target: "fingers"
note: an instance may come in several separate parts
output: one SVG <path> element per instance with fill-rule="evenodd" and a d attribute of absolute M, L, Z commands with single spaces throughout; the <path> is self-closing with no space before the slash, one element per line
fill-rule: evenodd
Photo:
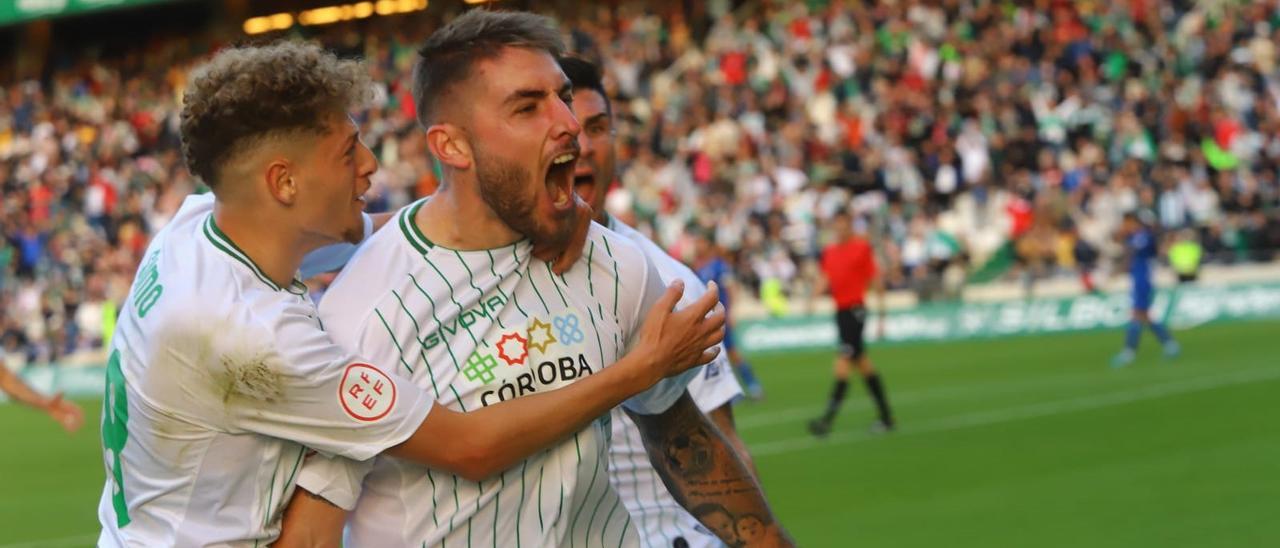
<path fill-rule="evenodd" d="M 712 362 L 720 354 L 720 346 L 717 345 L 710 348 L 702 353 L 697 362 L 694 366 L 701 366 Z"/>
<path fill-rule="evenodd" d="M 728 318 L 725 309 L 718 304 L 713 313 L 703 317 L 703 326 L 708 330 L 714 329 L 721 330 L 727 325 Z"/>
<path fill-rule="evenodd" d="M 707 291 L 695 301 L 680 311 L 683 314 L 687 314 L 695 318 L 701 318 L 707 315 L 720 304 L 718 298 L 719 295 L 718 288 L 714 281 L 707 284 Z"/>
<path fill-rule="evenodd" d="M 545 262 L 554 262 L 560 252 L 557 249 L 536 244 L 532 252 L 534 257 Z"/>
<path fill-rule="evenodd" d="M 669 314 L 673 311 L 675 306 L 682 297 L 684 292 L 684 281 L 677 279 L 668 285 L 662 296 L 655 302 L 651 310 L 650 315 L 657 314 Z"/>
<path fill-rule="evenodd" d="M 79 429 L 83 422 L 83 413 L 79 406 L 72 402 L 64 400 L 62 393 L 57 393 L 51 398 L 48 408 L 48 412 L 52 418 L 56 421 L 68 432 L 73 432 Z"/>

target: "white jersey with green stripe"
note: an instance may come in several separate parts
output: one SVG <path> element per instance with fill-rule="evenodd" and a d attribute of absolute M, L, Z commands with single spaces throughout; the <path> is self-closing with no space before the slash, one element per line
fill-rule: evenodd
<path fill-rule="evenodd" d="M 696 520 L 669 492 L 649 459 L 638 427 L 620 408 L 613 411 L 613 437 L 609 453 L 610 478 L 639 529 L 642 547 L 688 546 L 692 548 L 724 546 L 719 538 Z M 716 359 L 702 368 L 687 386 L 690 396 L 704 413 L 728 404 L 744 393 L 732 372 L 726 351 L 723 347 Z M 678 307 L 686 306 L 704 295 L 706 288 L 696 274 L 633 228 L 611 217 L 607 227 L 634 242 L 655 266 L 666 285 L 677 279 L 684 280 L 686 289 Z"/>
<path fill-rule="evenodd" d="M 664 292 L 659 276 L 636 245 L 596 224 L 591 227 L 582 260 L 562 276 L 553 274 L 548 263 L 533 258 L 528 241 L 486 251 L 457 251 L 430 243 L 413 222 L 425 199 L 400 210 L 391 222 L 398 226 L 379 231 L 362 245 L 320 302 L 321 319 L 338 341 L 380 361 L 397 363 L 397 371 L 412 377 L 440 405 L 462 412 L 560 388 L 610 366 L 625 354 L 650 307 Z M 309 458 L 299 476 L 299 485 L 352 512 L 348 522 L 348 539 L 351 546 L 564 546 L 591 547 L 640 545 L 631 517 L 608 479 L 609 413 L 571 437 L 490 478 L 477 483 L 444 471 L 382 456 L 363 463 L 331 458 Z M 661 413 L 683 394 L 690 375 L 665 380 L 623 404 L 639 413 Z"/>
<path fill-rule="evenodd" d="M 170 223 L 156 235 L 147 250 L 117 324 L 110 350 L 101 430 L 106 477 L 98 512 L 102 529 L 98 546 L 265 546 L 278 535 L 281 517 L 308 449 L 363 460 L 410 437 L 430 409 L 421 389 L 410 381 L 370 365 L 335 346 L 318 323 L 316 309 L 299 280 L 284 289 L 276 285 L 214 224 L 212 195 L 188 197 Z"/>

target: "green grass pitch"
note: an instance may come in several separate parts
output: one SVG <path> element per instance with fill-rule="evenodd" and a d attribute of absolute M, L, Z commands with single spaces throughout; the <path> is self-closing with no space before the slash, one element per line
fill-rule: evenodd
<path fill-rule="evenodd" d="M 1116 371 L 1107 367 L 1123 336 L 1117 331 L 871 348 L 872 356 L 885 377 L 901 430 L 882 437 L 866 433 L 874 412 L 857 382 L 829 440 L 814 441 L 802 430 L 805 421 L 818 413 L 830 389 L 830 352 L 761 355 L 752 360 L 767 389 L 766 401 L 737 406 L 738 425 L 753 452 L 774 509 L 802 546 L 987 547 L 1131 547 L 1280 546 L 1280 396 L 1280 321 L 1213 324 L 1177 333 L 1184 355 L 1166 362 L 1147 333 L 1136 364 Z M 100 401 L 85 401 L 87 427 L 72 437 L 61 432 L 52 421 L 29 410 L 10 405 L 0 406 L 0 430 L 8 439 L 0 456 L 0 548 L 88 546 L 96 539 L 96 506 L 103 478 L 97 427 Z"/>

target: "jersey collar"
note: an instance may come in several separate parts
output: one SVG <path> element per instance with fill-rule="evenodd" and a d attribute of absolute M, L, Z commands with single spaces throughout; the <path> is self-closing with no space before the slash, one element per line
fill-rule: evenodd
<path fill-rule="evenodd" d="M 427 254 L 430 248 L 434 247 L 434 243 L 424 236 L 421 231 L 414 221 L 422 205 L 426 203 L 427 199 L 425 197 L 404 208 L 398 217 L 398 223 L 406 239 L 414 248 L 418 252 L 423 255 Z"/>
<path fill-rule="evenodd" d="M 415 221 L 418 213 L 422 206 L 430 200 L 432 196 L 427 196 L 403 208 L 397 219 L 400 228 L 406 239 L 419 254 L 425 255 L 432 249 L 438 247 L 447 251 L 458 253 L 481 252 L 497 250 L 514 246 L 518 249 L 529 247 L 530 241 L 526 236 L 512 244 L 508 244 L 486 250 L 472 250 L 460 251 L 442 246 L 438 246 L 423 234 Z"/>
<path fill-rule="evenodd" d="M 213 246 L 245 266 L 262 282 L 275 291 L 285 291 L 297 295 L 305 295 L 306 287 L 301 280 L 295 277 L 288 288 L 282 288 L 267 277 L 251 258 L 246 254 L 223 232 L 217 226 L 211 213 L 207 218 L 203 228 L 204 233 Z"/>

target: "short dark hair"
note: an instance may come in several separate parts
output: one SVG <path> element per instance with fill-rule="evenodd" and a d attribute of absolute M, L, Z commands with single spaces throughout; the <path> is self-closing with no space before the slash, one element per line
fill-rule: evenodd
<path fill-rule="evenodd" d="M 335 112 L 344 113 L 366 105 L 373 93 L 368 72 L 359 61 L 343 60 L 313 44 L 282 41 L 262 46 L 238 47 L 222 50 L 206 63 L 192 71 L 190 82 L 184 93 L 180 122 L 182 149 L 188 168 L 207 185 L 216 190 L 221 166 L 228 158 L 266 138 L 299 131 L 319 134 L 325 130 L 328 117 Z"/>
<path fill-rule="evenodd" d="M 548 17 L 526 12 L 511 12 L 476 9 L 467 12 L 433 33 L 418 51 L 419 57 L 414 67 L 412 91 L 419 122 L 428 127 L 436 118 L 438 105 L 451 91 L 451 87 L 469 76 L 474 65 L 481 61 L 496 57 L 504 47 L 515 47 L 543 50 L 557 58 L 564 53 L 564 44 L 555 21 Z"/>
<path fill-rule="evenodd" d="M 568 55 L 557 58 L 561 68 L 569 79 L 574 89 L 587 89 L 597 92 L 603 98 L 607 112 L 611 113 L 611 103 L 603 83 L 602 73 L 599 67 L 593 63 L 577 56 Z"/>

